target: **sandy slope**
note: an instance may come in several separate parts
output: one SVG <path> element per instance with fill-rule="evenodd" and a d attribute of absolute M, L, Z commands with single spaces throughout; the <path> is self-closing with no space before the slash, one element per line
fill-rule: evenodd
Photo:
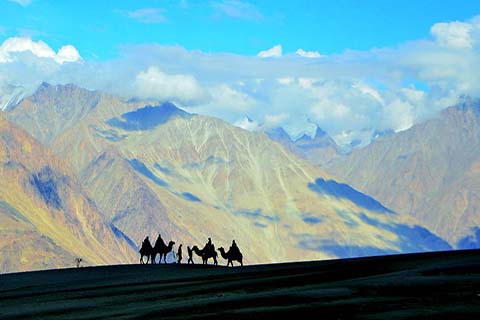
<path fill-rule="evenodd" d="M 49 319 L 66 318 L 70 319 L 113 318 L 118 319 L 141 318 L 177 318 L 182 319 L 219 317 L 223 319 L 236 318 L 258 318 L 275 315 L 297 316 L 303 313 L 320 316 L 324 319 L 347 319 L 351 318 L 378 319 L 434 318 L 453 319 L 477 319 L 480 315 L 480 250 L 441 252 L 325 261 L 253 266 L 229 269 L 223 267 L 176 265 L 138 265 L 82 268 L 11 274 L 0 276 L 0 318 L 7 319 L 18 317 Z"/>

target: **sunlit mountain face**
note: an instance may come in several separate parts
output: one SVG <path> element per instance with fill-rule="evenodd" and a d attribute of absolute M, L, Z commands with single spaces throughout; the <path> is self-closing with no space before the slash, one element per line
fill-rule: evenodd
<path fill-rule="evenodd" d="M 449 249 L 450 245 L 418 222 L 415 218 L 395 212 L 376 200 L 329 175 L 321 169 L 260 132 L 250 132 L 233 126 L 219 119 L 187 113 L 168 102 L 154 104 L 150 101 L 126 102 L 118 98 L 72 86 L 54 86 L 43 84 L 33 96 L 27 98 L 4 115 L 44 142 L 54 157 L 62 158 L 77 178 L 63 179 L 48 169 L 40 169 L 30 174 L 30 185 L 37 189 L 44 204 L 62 216 L 70 212 L 63 206 L 67 201 L 56 191 L 65 188 L 56 181 L 79 181 L 75 196 L 85 197 L 101 218 L 99 223 L 106 228 L 105 234 L 91 233 L 102 243 L 117 238 L 115 245 L 129 244 L 131 249 L 124 248 L 127 259 L 147 234 L 154 239 L 159 232 L 166 239 L 187 245 L 202 245 L 210 236 L 217 246 L 228 246 L 234 238 L 250 263 L 288 261 Z M 77 120 L 62 124 L 61 129 L 49 132 L 47 140 L 44 128 L 52 128 L 58 120 L 31 112 L 31 117 L 20 117 L 23 108 L 39 110 L 49 105 L 48 101 L 59 101 L 66 89 L 77 93 L 64 108 L 64 113 L 68 114 L 81 103 L 77 101 L 96 101 L 83 113 L 77 115 Z M 34 163 L 40 160 L 16 145 L 17 151 Z"/>
<path fill-rule="evenodd" d="M 358 150 L 327 167 L 327 171 L 343 179 L 356 188 L 373 196 L 392 209 L 417 218 L 427 227 L 444 238 L 457 248 L 475 248 L 479 246 L 478 235 L 480 199 L 477 194 L 480 187 L 479 173 L 480 149 L 480 101 L 468 98 L 461 103 L 445 109 L 437 118 L 423 122 L 403 132 L 387 136 L 379 139 L 366 148 Z"/>
<path fill-rule="evenodd" d="M 60 159 L 26 132 L 8 121 L 0 113 L 0 214 L 1 224 L 0 253 L 0 272 L 8 272 L 52 268 L 70 267 L 74 266 L 76 258 L 82 258 L 86 265 L 99 265 L 131 262 L 135 256 L 135 252 L 124 239 L 118 237 L 105 222 L 93 200 L 89 197 L 67 162 Z"/>

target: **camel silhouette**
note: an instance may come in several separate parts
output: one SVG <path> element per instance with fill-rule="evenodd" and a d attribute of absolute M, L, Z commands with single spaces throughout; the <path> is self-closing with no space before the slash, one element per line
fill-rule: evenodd
<path fill-rule="evenodd" d="M 222 257 L 227 260 L 227 266 L 231 265 L 233 268 L 233 261 L 238 261 L 243 267 L 243 256 L 239 250 L 233 250 L 231 249 L 227 252 L 226 253 L 223 247 L 221 247 L 217 249 L 221 254 Z"/>
<path fill-rule="evenodd" d="M 163 243 L 163 241 L 156 243 L 154 248 L 153 249 L 152 257 L 153 256 L 152 260 L 154 264 L 155 259 L 157 254 L 160 254 L 160 258 L 159 263 L 160 264 L 162 260 L 162 255 L 165 263 L 167 263 L 166 258 L 167 254 L 172 251 L 173 247 L 173 246 L 175 243 L 174 241 L 170 241 L 168 245 L 168 246 Z"/>
<path fill-rule="evenodd" d="M 151 264 L 155 264 L 156 256 L 159 252 L 160 254 L 160 248 L 165 248 L 166 246 L 164 241 L 162 238 L 160 232 L 155 243 L 151 251 Z"/>
<path fill-rule="evenodd" d="M 210 250 L 206 250 L 205 248 L 201 250 L 195 245 L 194 247 L 193 245 L 192 251 L 202 258 L 203 264 L 208 264 L 208 259 L 213 258 L 214 262 L 214 265 L 218 265 L 217 258 L 218 255 L 214 248 L 214 247 L 212 244 Z"/>
<path fill-rule="evenodd" d="M 148 264 L 150 257 L 152 254 L 153 247 L 152 246 L 148 240 L 148 237 L 147 237 L 142 244 L 142 246 L 139 252 L 141 256 L 140 259 L 140 264 L 145 264 L 143 257 L 146 256 L 147 258 L 147 259 L 146 263 Z"/>

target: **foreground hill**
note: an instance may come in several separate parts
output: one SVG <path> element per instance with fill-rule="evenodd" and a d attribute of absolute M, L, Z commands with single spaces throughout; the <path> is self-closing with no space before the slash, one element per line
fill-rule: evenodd
<path fill-rule="evenodd" d="M 80 257 L 88 264 L 106 264 L 131 262 L 135 254 L 124 239 L 116 237 L 111 229 L 105 224 L 95 205 L 86 194 L 67 163 L 60 160 L 26 132 L 7 121 L 0 112 L 0 272 L 9 272 L 25 270 L 66 267 L 73 266 L 75 257 Z"/>
<path fill-rule="evenodd" d="M 311 262 L 251 266 L 234 268 L 191 265 L 142 265 L 97 267 L 12 274 L 0 276 L 0 315 L 2 319 L 30 318 L 53 319 L 93 319 L 106 318 L 131 319 L 135 318 L 190 319 L 256 319 L 276 316 L 286 318 L 306 315 L 329 319 L 478 319 L 480 315 L 479 295 L 480 283 L 480 251 L 472 250 L 403 255 Z"/>
<path fill-rule="evenodd" d="M 464 103 L 446 109 L 436 118 L 416 125 L 406 131 L 379 139 L 365 148 L 356 150 L 350 155 L 327 166 L 326 170 L 346 181 L 354 187 L 376 198 L 390 208 L 399 212 L 407 213 L 417 218 L 431 230 L 448 240 L 451 244 L 460 248 L 469 248 L 480 247 L 480 199 L 478 191 L 480 190 L 480 101 L 467 99 Z"/>

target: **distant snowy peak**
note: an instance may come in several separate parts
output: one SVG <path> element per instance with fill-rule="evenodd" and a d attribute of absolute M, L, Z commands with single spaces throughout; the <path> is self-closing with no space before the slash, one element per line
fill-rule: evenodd
<path fill-rule="evenodd" d="M 28 90 L 20 86 L 8 85 L 4 85 L 6 86 L 0 87 L 0 111 L 6 111 L 10 110 L 16 106 L 21 100 L 29 94 Z"/>
<path fill-rule="evenodd" d="M 258 123 L 247 115 L 246 115 L 240 120 L 236 121 L 233 125 L 237 127 L 239 127 L 248 131 L 257 131 L 261 130 L 262 126 L 262 125 Z"/>

